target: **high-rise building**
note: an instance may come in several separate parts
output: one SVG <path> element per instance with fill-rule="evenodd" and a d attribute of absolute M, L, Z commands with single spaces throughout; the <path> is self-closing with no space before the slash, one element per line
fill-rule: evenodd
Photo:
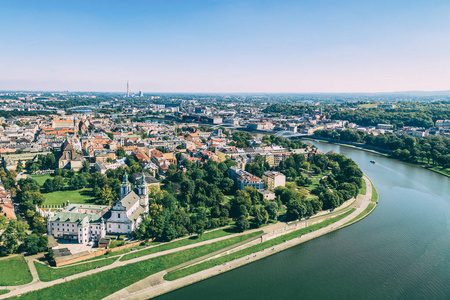
<path fill-rule="evenodd" d="M 142 90 L 140 90 L 139 93 L 139 97 L 143 97 L 144 95 Z"/>
<path fill-rule="evenodd" d="M 126 96 L 127 98 L 130 97 L 130 93 L 129 82 L 127 79 L 127 95 Z"/>

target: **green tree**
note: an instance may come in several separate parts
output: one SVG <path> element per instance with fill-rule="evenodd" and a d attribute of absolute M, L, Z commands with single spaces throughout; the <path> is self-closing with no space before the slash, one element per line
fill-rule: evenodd
<path fill-rule="evenodd" d="M 17 163 L 16 170 L 17 171 L 19 172 L 23 170 L 24 169 L 22 161 L 19 159 Z"/>
<path fill-rule="evenodd" d="M 236 225 L 236 229 L 238 232 L 242 232 L 244 231 L 250 227 L 250 224 L 247 218 L 246 217 L 241 215 L 236 221 L 235 227 Z"/>
<path fill-rule="evenodd" d="M 114 200 L 114 197 L 112 189 L 107 185 L 106 185 L 101 189 L 100 196 L 101 202 L 106 205 L 111 205 L 113 200 Z"/>

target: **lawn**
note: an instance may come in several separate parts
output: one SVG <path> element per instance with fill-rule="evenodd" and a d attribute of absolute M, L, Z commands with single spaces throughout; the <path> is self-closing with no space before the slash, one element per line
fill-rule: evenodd
<path fill-rule="evenodd" d="M 379 198 L 377 190 L 373 184 L 372 182 L 372 194 L 371 201 L 374 202 L 378 202 Z"/>
<path fill-rule="evenodd" d="M 123 256 L 120 260 L 123 261 L 129 260 L 137 257 L 141 257 L 147 255 L 180 247 L 201 242 L 204 241 L 213 239 L 233 234 L 236 233 L 230 228 L 224 228 L 226 229 L 217 230 L 206 233 L 204 233 L 201 237 L 195 236 L 189 238 L 167 243 L 159 245 L 158 246 L 136 252 L 131 253 Z"/>
<path fill-rule="evenodd" d="M 8 293 L 9 293 L 10 290 L 5 289 L 1 289 L 0 291 L 0 295 L 2 295 Z"/>
<path fill-rule="evenodd" d="M 50 267 L 38 262 L 34 262 L 40 279 L 41 281 L 46 282 L 54 280 L 76 274 L 91 270 L 97 267 L 101 267 L 109 265 L 113 263 L 118 258 L 110 258 L 93 262 L 89 262 L 77 265 L 70 266 L 66 267 L 54 268 Z"/>
<path fill-rule="evenodd" d="M 359 220 L 360 219 L 361 219 L 370 212 L 371 212 L 373 208 L 375 205 L 375 203 L 369 203 L 365 210 L 362 212 L 357 216 L 351 220 L 342 225 L 342 227 L 343 227 L 349 224 Z"/>
<path fill-rule="evenodd" d="M 367 109 L 374 108 L 378 105 L 375 103 L 368 103 L 366 104 L 360 104 L 359 103 L 358 108 L 363 108 Z"/>
<path fill-rule="evenodd" d="M 159 257 L 119 267 L 83 277 L 49 287 L 24 294 L 20 296 L 20 299 L 80 299 L 81 292 L 84 299 L 101 299 L 134 283 L 156 273 L 167 269 L 225 248 L 243 241 L 260 233 L 258 232 L 231 238 L 226 240 L 181 251 L 166 255 L 163 260 Z"/>
<path fill-rule="evenodd" d="M 359 194 L 365 195 L 367 191 L 366 188 L 367 188 L 366 186 L 366 182 L 363 178 L 362 182 L 362 186 L 359 190 Z"/>
<path fill-rule="evenodd" d="M 88 188 L 77 190 L 58 191 L 50 193 L 44 193 L 42 194 L 45 198 L 43 205 L 60 205 L 66 203 L 67 200 L 69 200 L 71 204 L 82 204 L 89 203 L 89 204 L 93 203 L 96 198 L 91 196 L 92 189 Z"/>
<path fill-rule="evenodd" d="M 32 282 L 32 276 L 27 264 L 23 256 L 18 256 L 7 259 L 0 260 L 0 285 L 5 286 L 13 286 L 26 284 Z"/>
<path fill-rule="evenodd" d="M 47 174 L 45 175 L 31 175 L 32 179 L 35 180 L 42 188 L 42 186 L 47 179 L 53 179 L 53 177 L 51 175 Z"/>
<path fill-rule="evenodd" d="M 310 232 L 318 230 L 342 219 L 351 214 L 356 209 L 352 209 L 343 214 L 314 225 L 289 233 L 265 242 L 249 247 L 228 255 L 222 256 L 218 258 L 206 261 L 202 263 L 196 264 L 186 268 L 176 270 L 165 275 L 163 279 L 170 280 L 175 280 L 213 267 L 220 264 L 255 253 L 274 246 L 301 236 Z"/>

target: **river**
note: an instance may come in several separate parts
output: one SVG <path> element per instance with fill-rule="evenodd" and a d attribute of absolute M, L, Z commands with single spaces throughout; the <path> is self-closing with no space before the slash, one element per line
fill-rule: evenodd
<path fill-rule="evenodd" d="M 394 160 L 372 153 L 343 146 L 314 142 L 322 152 L 333 150 L 352 158 L 371 179 L 378 190 L 380 198 L 378 206 L 373 213 L 358 223 L 237 269 L 172 292 L 157 298 L 159 300 L 181 299 L 185 300 L 220 299 L 234 300 L 247 299 L 450 299 L 450 179 L 446 177 L 419 167 Z M 375 160 L 378 164 L 371 164 L 369 160 Z"/>

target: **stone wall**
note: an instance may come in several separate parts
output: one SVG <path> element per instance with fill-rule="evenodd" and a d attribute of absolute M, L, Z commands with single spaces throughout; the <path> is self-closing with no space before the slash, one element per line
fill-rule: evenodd
<path fill-rule="evenodd" d="M 114 248 L 99 250 L 85 255 L 77 256 L 74 255 L 60 258 L 62 260 L 57 260 L 56 263 L 56 267 L 64 266 L 65 265 L 74 263 L 89 259 L 103 255 L 109 251 L 110 252 L 114 252 L 129 248 L 135 247 L 142 244 L 143 242 L 144 241 L 139 241 L 129 244 L 128 244 Z"/>

